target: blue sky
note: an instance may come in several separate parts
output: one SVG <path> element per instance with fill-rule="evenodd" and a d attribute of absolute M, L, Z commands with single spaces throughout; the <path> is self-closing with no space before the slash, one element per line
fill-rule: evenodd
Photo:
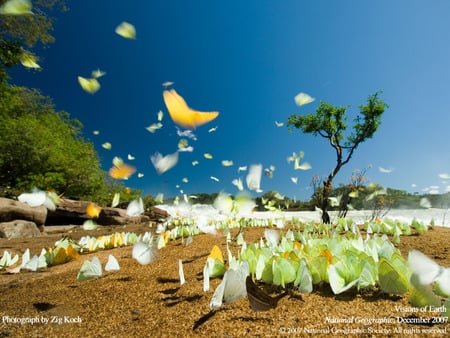
<path fill-rule="evenodd" d="M 450 185 L 437 175 L 450 172 L 450 156 L 448 136 L 450 125 L 450 20 L 450 2 L 445 0 L 363 1 L 238 0 L 224 1 L 144 1 L 122 2 L 79 0 L 69 4 L 71 11 L 57 14 L 54 33 L 56 42 L 44 49 L 36 49 L 43 70 L 35 72 L 16 67 L 11 73 L 13 83 L 37 88 L 53 98 L 58 110 L 65 110 L 84 124 L 84 137 L 92 141 L 100 155 L 104 169 L 108 169 L 114 156 L 126 157 L 129 152 L 137 158 L 131 162 L 144 177 L 132 176 L 125 184 L 151 194 L 162 192 L 167 196 L 176 196 L 181 188 L 187 194 L 224 191 L 234 194 L 238 191 L 230 182 L 239 177 L 245 180 L 245 172 L 237 173 L 238 166 L 260 163 L 265 167 L 276 166 L 272 180 L 263 175 L 261 187 L 264 191 L 276 190 L 292 198 L 309 199 L 311 194 L 310 183 L 312 175 L 327 175 L 335 165 L 335 155 L 325 139 L 275 126 L 275 121 L 285 122 L 290 114 L 313 114 L 322 99 L 334 105 L 350 105 L 349 123 L 370 94 L 383 90 L 381 97 L 390 105 L 374 138 L 359 146 L 351 160 L 336 177 L 335 184 L 348 182 L 352 170 L 373 167 L 366 172 L 372 182 L 413 192 L 436 186 L 441 193 Z M 149 157 L 157 151 L 165 155 L 176 151 L 179 138 L 165 107 L 162 95 L 164 81 L 175 81 L 174 87 L 192 108 L 205 111 L 217 110 L 221 113 L 217 119 L 196 129 L 197 141 L 189 141 L 194 148 L 194 153 L 180 153 L 178 165 L 161 175 L 156 174 Z M 89 77 L 97 67 L 107 73 L 100 81 L 102 88 L 93 95 L 83 92 L 77 81 L 77 76 Z M 309 171 L 295 170 L 286 157 L 301 150 L 312 167 Z M 132 23 L 137 31 L 137 40 L 126 40 L 113 32 L 121 21 Z M 317 99 L 304 107 L 295 106 L 294 95 L 304 91 Z M 163 128 L 151 135 L 145 128 L 156 121 L 158 110 L 164 110 Z M 233 160 L 235 166 L 223 167 L 220 160 Z M 103 142 L 110 142 L 113 148 L 109 151 L 100 147 Z M 379 172 L 379 167 L 393 169 L 390 174 Z M 213 160 L 203 159 L 203 153 L 212 153 Z M 298 185 L 291 183 L 291 177 L 298 177 Z M 217 131 L 209 134 L 208 129 L 216 126 Z M 210 176 L 219 178 L 220 182 L 211 181 Z M 97 137 L 91 133 L 95 130 L 101 131 Z M 196 159 L 200 165 L 191 166 Z M 181 182 L 185 176 L 189 183 Z"/>

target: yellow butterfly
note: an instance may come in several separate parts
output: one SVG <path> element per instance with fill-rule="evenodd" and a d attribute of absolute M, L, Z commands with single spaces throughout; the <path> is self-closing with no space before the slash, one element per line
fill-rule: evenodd
<path fill-rule="evenodd" d="M 194 110 L 190 108 L 182 97 L 173 89 L 169 90 L 164 90 L 163 95 L 164 101 L 171 117 L 175 124 L 187 129 L 194 129 L 215 119 L 220 113 L 216 111 L 212 112 L 202 112 Z"/>
<path fill-rule="evenodd" d="M 109 169 L 109 176 L 115 179 L 128 179 L 136 170 L 137 169 L 133 166 L 124 163 L 119 166 L 114 165 L 114 166 Z"/>
<path fill-rule="evenodd" d="M 39 64 L 37 64 L 35 56 L 27 52 L 24 52 L 21 57 L 20 60 L 21 63 L 24 67 L 37 69 L 41 68 Z"/>
<path fill-rule="evenodd" d="M 93 218 L 98 218 L 101 212 L 102 208 L 93 203 L 91 203 L 87 206 L 86 210 L 86 214 Z"/>
<path fill-rule="evenodd" d="M 11 15 L 15 15 L 34 14 L 31 12 L 32 6 L 32 4 L 30 0 L 11 0 L 4 2 L 4 3 L 0 8 L 0 14 Z"/>
<path fill-rule="evenodd" d="M 97 92 L 100 88 L 101 87 L 100 84 L 96 78 L 86 78 L 79 76 L 78 77 L 78 81 L 83 90 L 91 94 L 93 94 Z"/>
<path fill-rule="evenodd" d="M 128 39 L 136 39 L 136 32 L 135 27 L 131 24 L 127 22 L 123 22 L 117 26 L 115 30 L 116 34 Z"/>
<path fill-rule="evenodd" d="M 208 258 L 217 259 L 221 261 L 223 264 L 224 260 L 223 255 L 221 249 L 216 245 L 214 245 L 212 249 Z"/>

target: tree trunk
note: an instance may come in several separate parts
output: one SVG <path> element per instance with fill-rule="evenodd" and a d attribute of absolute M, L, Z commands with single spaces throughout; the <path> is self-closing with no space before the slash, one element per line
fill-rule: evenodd
<path fill-rule="evenodd" d="M 331 174 L 324 183 L 324 186 L 322 198 L 322 207 L 321 205 L 322 213 L 322 222 L 328 225 L 331 221 L 330 222 L 330 217 L 328 213 L 329 199 L 330 194 L 332 190 L 332 183 L 333 177 Z"/>

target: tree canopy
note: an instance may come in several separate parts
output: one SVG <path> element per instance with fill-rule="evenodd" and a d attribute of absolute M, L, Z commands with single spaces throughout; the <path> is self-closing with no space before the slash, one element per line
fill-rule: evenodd
<path fill-rule="evenodd" d="M 50 98 L 43 96 L 37 90 L 14 86 L 3 83 L 0 87 L 0 117 L 2 121 L 0 128 L 0 186 L 7 190 L 28 190 L 34 186 L 41 189 L 52 189 L 67 196 L 71 196 L 92 198 L 104 191 L 104 180 L 105 174 L 101 168 L 99 159 L 92 143 L 87 142 L 80 136 L 82 125 L 80 121 L 70 118 L 67 112 L 55 112 Z"/>
<path fill-rule="evenodd" d="M 325 223 L 329 223 L 330 219 L 327 211 L 329 203 L 328 199 L 332 190 L 332 183 L 334 178 L 343 166 L 349 162 L 354 152 L 362 142 L 373 137 L 381 122 L 381 117 L 387 106 L 378 96 L 380 93 L 376 93 L 368 97 L 367 104 L 359 106 L 360 111 L 354 120 L 352 130 L 348 133 L 347 114 L 347 107 L 337 107 L 323 101 L 320 104 L 315 114 L 301 115 L 291 115 L 288 119 L 287 124 L 290 131 L 294 127 L 301 130 L 302 132 L 320 136 L 328 140 L 331 147 L 335 150 L 336 158 L 336 164 L 324 182 L 321 205 L 322 213 L 322 219 Z"/>

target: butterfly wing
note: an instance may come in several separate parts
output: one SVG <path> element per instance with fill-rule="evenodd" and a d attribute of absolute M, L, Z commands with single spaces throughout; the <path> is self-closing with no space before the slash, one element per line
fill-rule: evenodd
<path fill-rule="evenodd" d="M 408 264 L 414 274 L 416 274 L 418 278 L 418 282 L 422 285 L 427 285 L 432 283 L 436 278 L 439 274 L 440 270 L 440 266 L 435 262 L 424 254 L 417 250 L 411 250 L 408 254 Z"/>
<path fill-rule="evenodd" d="M 164 101 L 171 117 L 175 124 L 187 129 L 194 129 L 213 120 L 218 116 L 219 112 L 202 112 L 194 110 L 189 108 L 184 98 L 179 95 L 174 89 L 169 90 L 164 90 L 163 95 Z"/>
<path fill-rule="evenodd" d="M 120 268 L 119 264 L 117 260 L 114 256 L 110 254 L 108 257 L 108 260 L 105 266 L 105 271 L 119 271 L 120 269 Z"/>

